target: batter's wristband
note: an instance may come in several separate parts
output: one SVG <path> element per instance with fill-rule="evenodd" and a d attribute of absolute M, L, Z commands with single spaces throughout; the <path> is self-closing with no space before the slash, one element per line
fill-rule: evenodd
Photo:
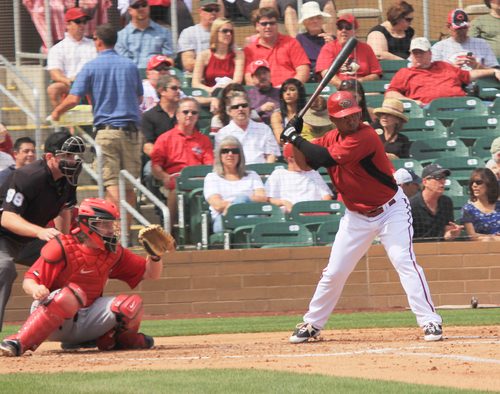
<path fill-rule="evenodd" d="M 149 257 L 152 261 L 157 262 L 161 260 L 161 257 L 159 256 L 152 256 L 150 255 Z"/>

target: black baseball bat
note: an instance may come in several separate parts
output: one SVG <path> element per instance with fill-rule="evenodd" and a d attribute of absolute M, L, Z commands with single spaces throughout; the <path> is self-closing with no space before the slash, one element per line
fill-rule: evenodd
<path fill-rule="evenodd" d="M 349 56 L 355 48 L 358 42 L 357 38 L 351 37 L 343 47 L 338 55 L 334 60 L 327 72 L 310 98 L 302 110 L 299 112 L 298 117 L 302 118 L 310 107 L 314 101 L 321 93 L 323 89 L 327 86 L 329 82 L 333 77 L 338 72 Z"/>

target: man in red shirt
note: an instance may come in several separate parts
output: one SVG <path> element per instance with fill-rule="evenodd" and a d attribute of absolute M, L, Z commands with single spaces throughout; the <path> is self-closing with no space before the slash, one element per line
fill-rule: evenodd
<path fill-rule="evenodd" d="M 326 167 L 334 186 L 342 195 L 347 209 L 332 247 L 329 263 L 323 272 L 304 320 L 290 338 L 291 343 L 305 342 L 320 335 L 321 331 L 338 301 L 347 278 L 363 255 L 367 252 L 375 237 L 380 238 L 407 294 L 409 304 L 425 334 L 426 341 L 442 340 L 442 319 L 435 311 L 423 270 L 416 262 L 412 244 L 413 229 L 411 212 L 408 199 L 393 177 L 391 164 L 385 153 L 383 144 L 373 128 L 361 122 L 361 110 L 352 94 L 344 90 L 333 94 L 328 100 L 328 111 L 330 119 L 338 128 L 310 142 L 300 136 L 302 121 L 294 116 L 281 135 L 281 139 L 293 143 L 293 156 L 300 168 L 305 171 L 322 166 Z"/>
<path fill-rule="evenodd" d="M 278 32 L 278 23 L 279 15 L 277 9 L 270 7 L 263 7 L 258 10 L 257 20 L 255 23 L 255 27 L 260 36 L 258 40 L 244 48 L 245 58 L 245 81 L 246 85 L 253 85 L 250 66 L 255 60 L 266 60 L 270 66 L 272 86 L 279 87 L 286 79 L 295 78 L 306 84 L 310 76 L 310 62 L 304 50 L 300 44 L 296 39 L 283 35 Z"/>
<path fill-rule="evenodd" d="M 167 202 L 171 217 L 171 229 L 173 224 L 177 222 L 177 197 L 175 191 L 175 179 L 184 167 L 195 165 L 211 165 L 214 163 L 213 148 L 211 141 L 208 137 L 198 132 L 195 127 L 200 109 L 199 103 L 192 98 L 185 98 L 179 101 L 176 114 L 178 124 L 171 130 L 166 132 L 159 136 L 154 144 L 151 154 L 152 172 L 154 177 L 162 182 L 164 189 L 169 190 Z"/>
<path fill-rule="evenodd" d="M 419 37 L 412 40 L 410 49 L 411 55 L 412 67 L 400 69 L 393 77 L 389 86 L 385 93 L 385 98 L 400 99 L 409 99 L 414 101 L 422 108 L 436 98 L 449 97 L 462 97 L 466 95 L 462 87 L 480 78 L 494 76 L 500 80 L 500 70 L 494 69 L 478 69 L 470 71 L 463 70 L 449 63 L 440 61 L 431 62 L 432 56 L 430 41 L 423 37 Z"/>
<path fill-rule="evenodd" d="M 350 55 L 338 73 L 333 77 L 329 83 L 333 85 L 338 89 L 343 80 L 352 79 L 356 79 L 360 81 L 374 81 L 379 80 L 383 73 L 379 62 L 371 47 L 364 43 L 358 42 L 356 48 Z M 345 14 L 337 20 L 337 39 L 326 44 L 322 48 L 318 57 L 316 65 L 316 72 L 321 78 L 325 75 L 333 61 L 350 38 L 358 35 L 358 23 L 355 17 L 349 14 Z"/>

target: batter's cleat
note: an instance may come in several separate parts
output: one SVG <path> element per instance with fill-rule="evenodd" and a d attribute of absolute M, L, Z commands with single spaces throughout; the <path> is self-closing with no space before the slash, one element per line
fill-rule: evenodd
<path fill-rule="evenodd" d="M 61 348 L 65 350 L 70 350 L 85 349 L 96 348 L 97 346 L 97 341 L 95 340 L 91 340 L 89 341 L 88 341 L 76 344 L 66 343 L 61 343 Z"/>
<path fill-rule="evenodd" d="M 21 347 L 18 340 L 4 340 L 0 345 L 0 351 L 3 356 L 8 357 L 15 357 L 20 356 Z"/>
<path fill-rule="evenodd" d="M 303 322 L 304 323 L 299 323 L 296 327 L 297 329 L 290 338 L 290 343 L 301 343 L 308 342 L 309 339 L 318 337 L 321 333 L 321 329 L 315 328 L 312 324 Z"/>
<path fill-rule="evenodd" d="M 425 340 L 428 341 L 438 341 L 442 340 L 442 327 L 440 323 L 435 322 L 431 322 L 424 326 Z"/>
<path fill-rule="evenodd" d="M 143 335 L 144 337 L 145 342 L 145 346 L 144 348 L 148 349 L 153 347 L 154 345 L 154 341 L 153 337 L 149 336 L 148 335 L 139 333 L 138 335 Z"/>

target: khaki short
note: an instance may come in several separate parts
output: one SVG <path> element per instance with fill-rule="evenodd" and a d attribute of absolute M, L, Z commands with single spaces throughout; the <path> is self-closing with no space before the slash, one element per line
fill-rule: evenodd
<path fill-rule="evenodd" d="M 135 178 L 140 177 L 141 165 L 140 153 L 141 155 L 142 137 L 140 131 L 133 133 L 112 129 L 103 129 L 98 132 L 95 140 L 101 147 L 103 155 L 102 164 L 103 179 L 104 187 L 118 185 L 119 173 L 122 169 L 127 170 Z M 133 185 L 128 180 L 126 183 L 126 190 L 134 189 Z M 97 171 L 97 158 L 93 162 L 94 171 Z"/>

